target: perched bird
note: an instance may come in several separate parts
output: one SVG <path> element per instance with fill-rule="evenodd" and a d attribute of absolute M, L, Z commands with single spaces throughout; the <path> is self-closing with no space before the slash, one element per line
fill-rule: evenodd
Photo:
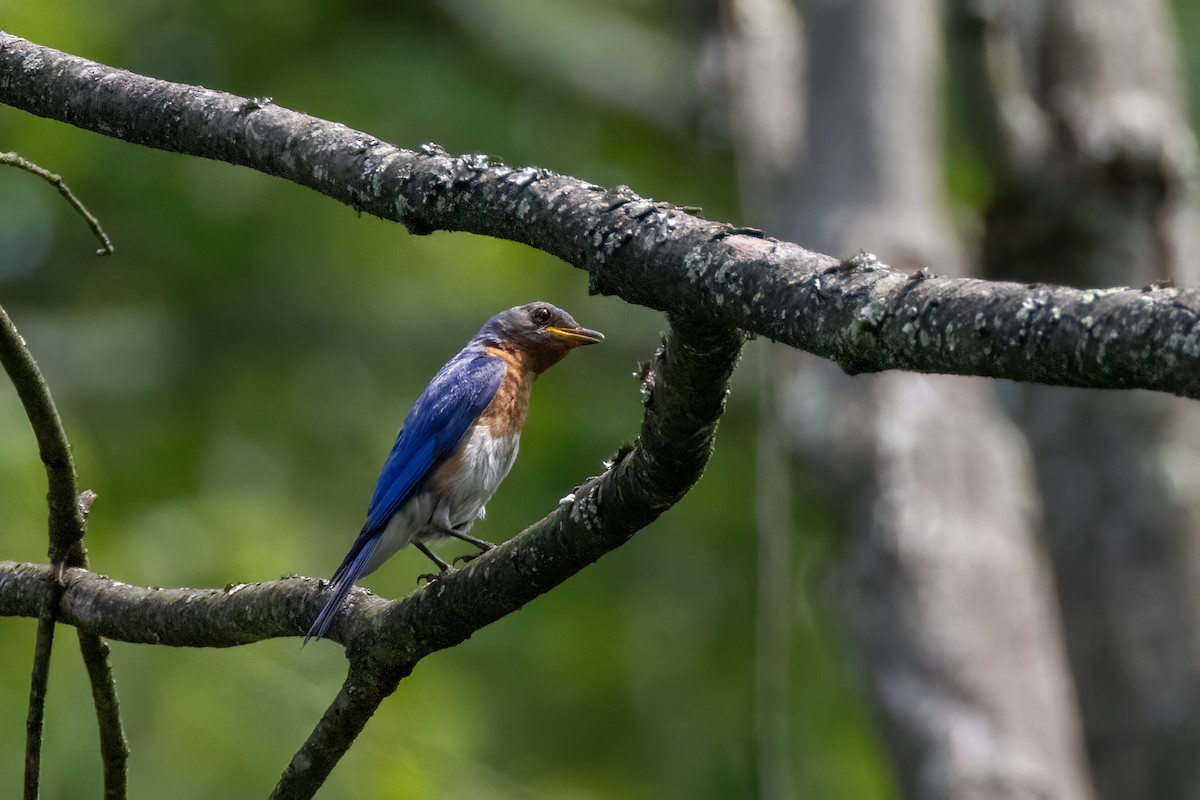
<path fill-rule="evenodd" d="M 443 366 L 422 393 L 407 416 L 380 474 L 363 528 L 330 582 L 331 595 L 304 639 L 322 638 L 353 585 L 404 546 L 413 544 L 444 573 L 451 567 L 427 547 L 429 543 L 449 536 L 471 543 L 483 552 L 495 546 L 468 533 L 474 521 L 484 516 L 485 506 L 508 473 L 516 457 L 534 379 L 576 347 L 601 342 L 603 334 L 581 327 L 568 313 L 547 302 L 536 302 L 508 309 L 492 317 L 456 356 Z"/>

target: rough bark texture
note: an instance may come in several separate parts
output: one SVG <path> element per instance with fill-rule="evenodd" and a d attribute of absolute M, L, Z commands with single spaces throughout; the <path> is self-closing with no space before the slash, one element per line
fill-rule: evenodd
<path fill-rule="evenodd" d="M 974 45 L 985 83 L 969 87 L 976 97 L 989 98 L 996 127 L 988 151 L 999 189 L 988 215 L 985 257 L 992 275 L 1087 285 L 1172 279 L 1194 285 L 1196 278 L 1195 147 L 1187 124 L 1167 4 L 1158 0 L 1048 1 L 993 3 L 992 16 L 974 19 Z M 1200 797 L 1200 720 L 1192 712 L 1200 702 L 1200 610 L 1197 605 L 1197 557 L 1194 541 L 1200 496 L 1190 474 L 1199 458 L 1200 412 L 1193 405 L 1142 393 L 1091 393 L 1024 387 L 1021 417 L 1036 455 L 1049 546 L 1066 623 L 1068 648 L 1084 713 L 1088 750 L 1098 794 L 1105 799 Z"/>
<path fill-rule="evenodd" d="M 1018 436 L 996 407 L 993 385 L 977 380 L 899 374 L 847 379 L 816 362 L 793 356 L 781 382 L 782 406 L 801 446 L 836 475 L 849 504 L 846 580 L 850 637 L 876 704 L 903 793 L 911 798 L 1047 798 L 1079 800 L 1091 796 L 1082 759 L 1082 745 L 1051 586 L 1041 564 L 1032 524 L 1036 514 L 1028 463 Z M 851 4 L 805 3 L 809 48 L 809 158 L 790 234 L 823 247 L 846 248 L 867 241 L 910 267 L 961 263 L 963 259 L 942 213 L 939 134 L 940 27 L 937 0 L 865 0 Z"/>
<path fill-rule="evenodd" d="M 479 155 L 452 157 L 432 144 L 415 153 L 392 146 L 369 135 L 260 101 L 134 75 L 0 33 L 0 102 L 132 142 L 243 165 L 305 185 L 367 213 L 402 222 L 415 233 L 459 229 L 531 244 L 589 272 L 592 289 L 657 309 L 695 313 L 831 358 L 852 373 L 900 368 L 924 372 L 982 375 L 1075 386 L 1155 389 L 1200 398 L 1200 293 L 1177 289 L 1083 291 L 898 273 L 865 256 L 843 261 L 644 199 L 625 187 L 608 189 L 541 169 L 506 167 Z"/>

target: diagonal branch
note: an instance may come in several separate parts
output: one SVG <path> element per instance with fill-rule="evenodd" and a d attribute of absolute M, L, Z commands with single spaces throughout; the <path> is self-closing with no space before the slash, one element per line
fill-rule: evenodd
<path fill-rule="evenodd" d="M 985 376 L 1093 388 L 1148 388 L 1200 399 L 1200 294 L 1193 290 L 1158 288 L 1094 291 L 903 274 L 866 257 L 846 262 L 640 197 L 626 187 L 608 189 L 538 168 L 511 168 L 478 155 L 452 157 L 433 144 L 415 152 L 395 147 L 365 133 L 257 100 L 136 75 L 0 33 L 0 103 L 131 142 L 242 165 L 304 185 L 360 210 L 405 224 L 414 233 L 456 229 L 528 243 L 589 272 L 593 289 L 660 310 L 693 312 L 833 359 L 851 373 L 896 369 Z"/>

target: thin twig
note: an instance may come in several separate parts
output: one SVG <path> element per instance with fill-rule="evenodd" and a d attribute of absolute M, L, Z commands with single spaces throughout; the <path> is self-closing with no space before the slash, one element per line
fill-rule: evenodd
<path fill-rule="evenodd" d="M 50 659 L 54 635 L 53 603 L 46 603 L 42 614 L 39 618 L 31 682 L 26 734 L 26 750 L 24 784 L 24 800 L 38 800 L 39 792 L 42 736 L 44 724 L 44 710 L 48 684 Z M 56 596 L 62 589 L 54 582 L 50 582 L 50 593 Z"/>
<path fill-rule="evenodd" d="M 97 255 L 111 255 L 114 251 L 111 241 L 98 220 L 83 204 L 74 194 L 61 177 L 31 162 L 14 152 L 0 153 L 0 163 L 17 167 L 40 177 L 55 186 L 68 202 L 83 218 L 102 245 L 96 252 Z"/>

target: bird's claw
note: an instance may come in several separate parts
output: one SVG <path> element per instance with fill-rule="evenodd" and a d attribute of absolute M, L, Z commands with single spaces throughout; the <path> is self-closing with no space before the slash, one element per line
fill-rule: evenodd
<path fill-rule="evenodd" d="M 450 570 L 446 570 L 438 573 L 425 573 L 418 576 L 417 581 L 419 585 L 423 580 L 427 585 L 431 585 L 452 571 Z"/>

